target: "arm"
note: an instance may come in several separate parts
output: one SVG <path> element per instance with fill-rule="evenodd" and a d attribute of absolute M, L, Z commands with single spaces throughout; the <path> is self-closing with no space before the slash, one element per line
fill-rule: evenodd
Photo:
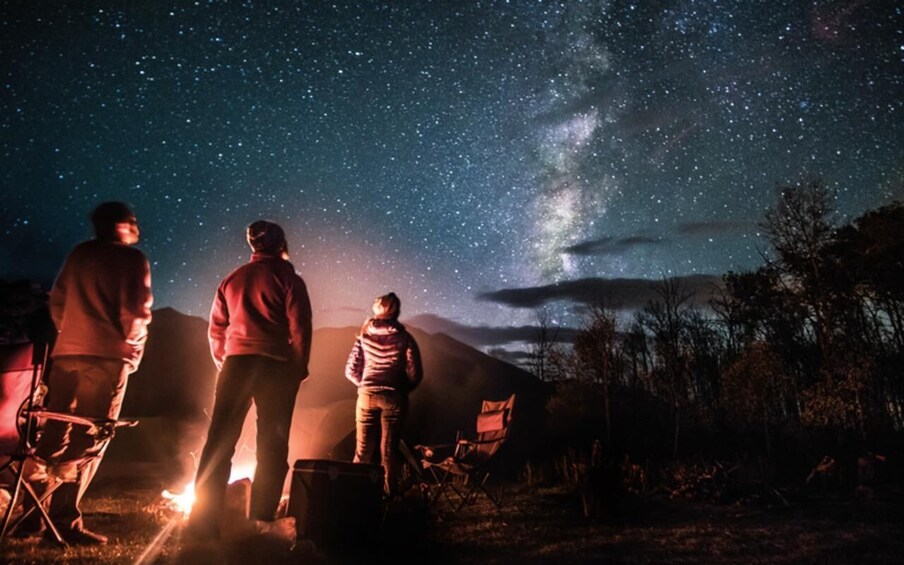
<path fill-rule="evenodd" d="M 69 260 L 67 258 L 52 287 L 49 298 L 49 308 L 52 320 L 58 333 L 61 326 L 63 314 L 67 297 L 69 273 Z"/>
<path fill-rule="evenodd" d="M 296 275 L 294 283 L 290 286 L 286 304 L 292 352 L 292 364 L 297 370 L 301 380 L 307 379 L 309 373 L 308 366 L 312 342 L 312 309 L 308 293 L 304 281 Z"/>
<path fill-rule="evenodd" d="M 223 284 L 221 283 L 217 290 L 211 310 L 208 331 L 208 335 L 211 353 L 213 359 L 218 370 L 220 370 L 222 366 L 225 354 L 225 338 L 226 330 L 229 324 L 229 314 L 224 293 Z"/>
<path fill-rule="evenodd" d="M 421 358 L 418 345 L 412 336 L 408 336 L 408 346 L 406 350 L 406 372 L 409 384 L 409 391 L 414 390 L 420 383 L 423 377 L 423 371 Z"/>
<path fill-rule="evenodd" d="M 151 309 L 153 302 L 150 267 L 146 258 L 141 254 L 134 267 L 130 269 L 127 278 L 121 288 L 120 307 L 120 321 L 128 357 L 126 361 L 130 368 L 130 372 L 135 372 L 142 358 L 148 335 L 147 326 L 151 323 L 152 314 Z"/>
<path fill-rule="evenodd" d="M 364 356 L 362 343 L 360 338 L 357 338 L 354 344 L 346 363 L 345 371 L 345 375 L 347 379 L 357 386 L 361 383 L 363 372 Z"/>

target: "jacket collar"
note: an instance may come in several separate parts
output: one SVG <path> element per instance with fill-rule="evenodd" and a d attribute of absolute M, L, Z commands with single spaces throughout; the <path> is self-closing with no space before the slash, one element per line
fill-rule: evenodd
<path fill-rule="evenodd" d="M 251 256 L 250 262 L 256 262 L 266 260 L 283 260 L 279 253 L 275 253 L 258 251 L 254 251 Z"/>
<path fill-rule="evenodd" d="M 396 320 L 371 318 L 365 325 L 365 333 L 372 335 L 388 335 L 398 333 L 404 329 L 404 326 Z"/>

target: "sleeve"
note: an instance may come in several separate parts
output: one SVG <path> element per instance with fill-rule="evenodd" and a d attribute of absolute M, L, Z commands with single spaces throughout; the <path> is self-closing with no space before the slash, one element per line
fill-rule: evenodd
<path fill-rule="evenodd" d="M 229 314 L 227 304 L 225 299 L 224 282 L 219 285 L 212 305 L 209 319 L 208 334 L 209 343 L 212 357 L 218 370 L 220 370 L 222 366 L 225 354 L 225 342 L 226 330 L 229 324 Z"/>
<path fill-rule="evenodd" d="M 346 363 L 345 371 L 345 375 L 347 379 L 357 386 L 360 385 L 362 379 L 364 358 L 362 342 L 359 336 L 355 341 Z"/>
<path fill-rule="evenodd" d="M 409 384 L 409 391 L 414 390 L 420 383 L 423 377 L 423 368 L 419 348 L 413 337 L 409 333 L 408 346 L 406 350 L 406 372 Z"/>
<path fill-rule="evenodd" d="M 290 343 L 292 351 L 292 362 L 301 380 L 307 379 L 309 372 L 308 367 L 312 342 L 312 309 L 306 286 L 302 278 L 295 274 L 293 283 L 289 288 L 286 304 L 289 327 Z"/>
<path fill-rule="evenodd" d="M 148 326 L 151 322 L 152 314 L 153 297 L 151 287 L 151 276 L 149 263 L 142 253 L 134 269 L 129 269 L 128 278 L 121 287 L 121 300 L 120 323 L 123 330 L 127 353 L 126 363 L 130 366 L 130 372 L 135 372 L 143 356 L 148 334 Z"/>
<path fill-rule="evenodd" d="M 69 273 L 69 260 L 67 259 L 56 279 L 51 290 L 49 298 L 49 307 L 51 318 L 58 332 L 62 324 L 62 319 L 67 297 Z"/>

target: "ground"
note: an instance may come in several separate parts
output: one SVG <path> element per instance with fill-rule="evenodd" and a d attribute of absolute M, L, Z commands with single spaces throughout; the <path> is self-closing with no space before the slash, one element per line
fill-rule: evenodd
<path fill-rule="evenodd" d="M 293 543 L 286 531 L 259 532 L 251 527 L 237 529 L 222 543 L 186 545 L 182 538 L 183 518 L 163 504 L 155 486 L 109 482 L 92 486 L 83 504 L 88 526 L 111 536 L 109 545 L 98 548 L 52 548 L 31 539 L 8 538 L 0 550 L 0 561 L 12 563 L 155 563 L 162 564 L 241 563 L 313 563 L 318 564 L 397 561 L 428 563 L 562 563 L 701 564 L 756 563 L 795 564 L 871 564 L 904 563 L 904 491 L 880 488 L 869 498 L 821 495 L 787 502 L 746 501 L 742 504 L 714 504 L 668 498 L 664 495 L 627 497 L 617 506 L 602 504 L 599 516 L 585 517 L 580 494 L 570 487 L 506 484 L 503 508 L 497 508 L 485 497 L 457 511 L 443 498 L 427 511 L 414 496 L 386 507 L 382 536 L 366 546 L 352 516 L 346 520 L 336 548 L 319 548 L 308 539 Z"/>

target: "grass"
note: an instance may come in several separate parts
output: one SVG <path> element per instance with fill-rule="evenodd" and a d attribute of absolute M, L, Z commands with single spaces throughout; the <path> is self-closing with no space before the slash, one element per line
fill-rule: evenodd
<path fill-rule="evenodd" d="M 484 497 L 456 512 L 443 498 L 428 514 L 415 496 L 388 506 L 381 538 L 369 548 L 362 545 L 352 509 L 346 520 L 342 548 L 323 550 L 305 539 L 293 546 L 285 536 L 238 529 L 225 542 L 188 547 L 182 541 L 183 518 L 163 505 L 156 486 L 110 482 L 92 486 L 83 503 L 87 526 L 111 537 L 108 545 L 97 548 L 50 548 L 36 541 L 8 538 L 0 551 L 0 561 L 14 563 L 118 564 L 123 563 L 325 563 L 378 562 L 397 559 L 404 562 L 498 564 L 508 563 L 723 564 L 749 563 L 792 564 L 871 564 L 904 563 L 904 492 L 880 489 L 870 501 L 836 496 L 813 497 L 785 504 L 714 504 L 639 496 L 623 500 L 617 510 L 604 504 L 600 516 L 585 518 L 579 492 L 563 486 L 507 485 L 505 504 L 499 510 Z"/>

